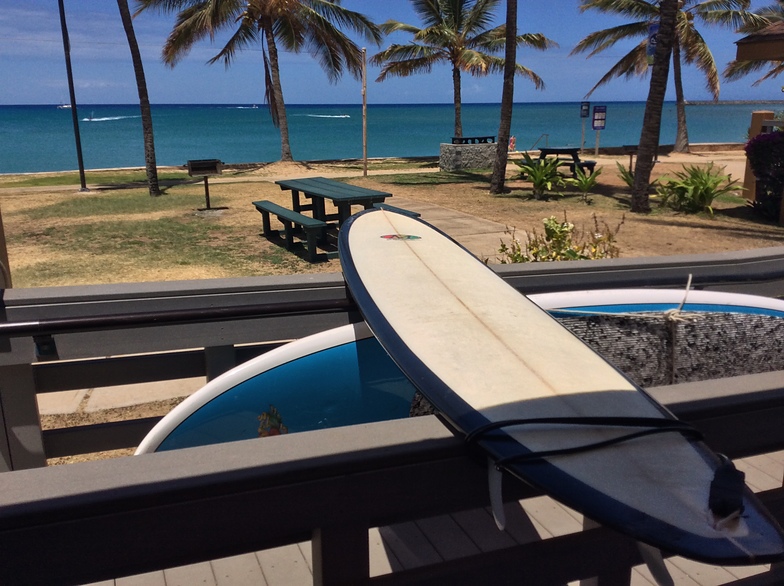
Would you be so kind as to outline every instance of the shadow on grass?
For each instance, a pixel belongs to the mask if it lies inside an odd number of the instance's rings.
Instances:
[[[102,184],[98,183],[94,184],[90,187],[91,191],[116,191],[136,189],[149,189],[148,182],[146,181],[133,181],[121,183],[108,183]],[[169,188],[184,185],[190,185],[203,184],[202,178],[183,178],[181,179],[167,179],[159,180],[159,188],[162,194],[165,194]]]
[[[392,175],[380,176],[374,177],[375,180],[384,184],[414,186],[430,186],[454,184],[476,183],[478,188],[485,188],[490,182],[490,175],[479,171],[465,170],[467,171],[457,171],[421,174],[403,173]]]

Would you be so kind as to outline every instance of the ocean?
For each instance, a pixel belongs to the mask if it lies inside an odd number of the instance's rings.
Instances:
[[[154,105],[152,109],[158,165],[184,165],[188,159],[215,158],[228,163],[272,162],[280,159],[280,139],[264,105]],[[70,170],[78,168],[70,109],[39,105],[35,106],[0,106],[0,174]],[[453,133],[454,113],[452,104],[414,105],[372,105],[367,106],[368,157],[437,156],[441,142],[449,142]],[[362,158],[362,105],[289,105],[288,110],[291,147],[296,161]],[[144,166],[141,123],[138,105],[78,105],[84,166],[90,169]],[[544,146],[581,146],[585,122],[585,148],[594,149],[598,134],[591,129],[591,119],[580,118],[580,103],[516,103],[512,127],[519,151]],[[745,142],[752,110],[784,110],[783,102],[764,103],[689,104],[686,112],[691,143]],[[606,128],[599,133],[599,145],[605,147],[639,143],[645,102],[608,102],[606,106]],[[463,136],[497,135],[500,107],[495,104],[463,104]],[[660,144],[673,144],[675,136],[675,104],[665,103]]]

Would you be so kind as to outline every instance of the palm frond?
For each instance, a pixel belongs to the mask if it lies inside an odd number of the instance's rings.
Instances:
[[[542,33],[526,33],[517,36],[517,45],[520,47],[525,47],[540,50],[545,50],[551,48],[558,48],[559,44],[543,35]]]
[[[582,0],[579,8],[581,12],[588,10],[595,10],[606,13],[625,16],[631,19],[648,21],[658,17],[659,13],[658,3],[641,0]]]
[[[648,69],[647,58],[647,40],[642,42],[624,56],[597,82],[585,96],[587,98],[597,89],[602,86],[617,78],[623,77],[627,79],[647,74]]]
[[[344,8],[340,5],[339,1],[331,0],[309,0],[307,4],[301,3],[304,7],[318,14],[324,21],[328,22],[336,29],[347,29],[356,32],[369,42],[380,45],[383,37],[381,29],[366,16],[358,12]]]
[[[590,51],[588,56],[592,57],[608,48],[612,47],[619,41],[641,37],[647,40],[648,32],[648,21],[641,21],[625,24],[591,33],[579,42],[571,52],[570,55],[574,55],[582,52]]]
[[[461,28],[464,32],[466,37],[472,37],[482,32],[492,25],[494,12],[500,3],[500,0],[478,0],[465,15]]]
[[[769,79],[777,78],[784,70],[784,62],[772,62],[768,60],[762,60],[740,61],[735,60],[729,63],[723,72],[723,76],[729,81],[734,81],[753,73],[758,72],[769,66],[769,71],[751,85],[756,86]]]
[[[412,35],[417,35],[422,29],[416,26],[392,20],[389,20],[378,26],[384,34],[390,34],[396,32],[404,32],[409,33]]]
[[[194,4],[194,0],[135,0],[136,8],[133,14],[134,18],[144,11],[153,11],[161,14],[180,11]]]
[[[221,51],[207,62],[209,65],[222,60],[226,68],[230,67],[236,52],[250,45],[258,43],[258,29],[254,22],[246,17],[242,19],[241,24],[227,42]]]
[[[426,26],[437,26],[443,23],[443,16],[439,0],[411,0],[414,11]]]
[[[376,80],[378,82],[382,82],[388,77],[405,77],[416,74],[425,73],[430,73],[434,65],[443,60],[438,56],[429,57],[423,56],[424,57],[410,59],[403,61],[388,62],[382,68]]]

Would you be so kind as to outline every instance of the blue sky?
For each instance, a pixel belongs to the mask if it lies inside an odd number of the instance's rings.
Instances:
[[[616,17],[578,11],[579,0],[519,0],[519,32],[542,32],[561,46],[544,52],[520,50],[517,60],[537,72],[546,82],[546,90],[537,92],[527,80],[517,81],[515,101],[578,101],[631,46],[619,46],[597,57],[568,56],[575,44],[588,33],[623,23]],[[216,39],[214,44],[204,41],[173,69],[161,64],[160,49],[172,26],[175,16],[146,13],[134,20],[135,31],[142,51],[150,99],[154,103],[263,103],[261,51],[256,49],[242,52],[228,71],[222,64],[209,65],[205,62],[219,50],[225,37]],[[0,16],[0,104],[54,104],[69,101],[57,0],[4,0]],[[81,104],[134,103],[138,101],[130,56],[115,0],[65,0],[77,101]],[[284,98],[290,104],[361,103],[361,83],[348,76],[332,86],[309,54],[281,54]],[[452,103],[450,67],[443,65],[429,74],[374,82],[378,69],[368,68],[368,103]],[[420,25],[408,0],[343,0],[342,5],[365,14],[377,22],[393,19]],[[721,100],[781,100],[783,79],[752,88],[753,75],[739,81],[722,83]],[[592,94],[591,101],[645,100],[648,80],[616,80]],[[502,84],[499,75],[481,78],[463,77],[463,102],[499,102]],[[702,31],[721,70],[735,55],[736,33],[703,27]],[[700,74],[693,66],[684,69],[685,96],[692,101],[710,99]],[[769,4],[769,0],[754,0],[753,9]],[[368,55],[373,55],[379,48],[368,46]],[[501,4],[498,16],[500,22],[505,4]]]

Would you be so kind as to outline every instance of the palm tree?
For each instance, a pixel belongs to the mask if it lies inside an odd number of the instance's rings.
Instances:
[[[249,46],[261,45],[265,78],[265,99],[268,104],[273,123],[279,128],[281,139],[281,161],[293,161],[279,67],[278,45],[289,51],[296,53],[306,50],[317,59],[331,82],[338,81],[346,69],[357,79],[362,75],[362,49],[345,35],[339,27],[349,28],[375,44],[380,44],[382,36],[378,27],[362,14],[343,8],[338,0],[136,0],[140,11],[151,9],[168,12],[178,12],[175,25],[163,48],[163,61],[172,67],[185,56],[196,42],[208,37],[212,40],[219,30],[233,28],[234,32],[224,47],[209,63],[221,61],[228,68],[237,52]]]
[[[733,60],[728,64],[723,73],[724,77],[729,81],[734,81],[751,73],[761,71],[767,67],[768,71],[759,79],[751,85],[756,86],[766,80],[775,78],[784,71],[784,61],[779,61],[767,59],[744,61]],[[773,24],[777,27],[784,27],[784,0],[778,0],[779,3],[762,8],[752,15],[754,19],[742,26],[738,32],[748,34],[759,32]]]
[[[494,11],[501,0],[411,0],[415,11],[424,24],[423,28],[391,20],[381,25],[382,31],[388,34],[396,32],[410,33],[414,39],[406,45],[394,44],[371,58],[371,64],[383,66],[376,81],[381,82],[389,76],[403,77],[419,73],[429,73],[434,65],[441,63],[451,63],[455,113],[454,136],[462,137],[461,94],[461,71],[477,76],[504,71],[505,58],[495,55],[503,52],[506,42],[506,24],[489,29]],[[530,33],[516,36],[516,45],[543,50],[557,45],[540,33]],[[542,79],[530,69],[515,63],[515,72],[532,81],[537,89],[545,88]]]
[[[133,27],[132,20],[127,0],[117,0],[117,2],[132,58],[139,98],[143,133],[146,171],[150,196],[160,196],[161,194],[158,181],[152,118],[145,77],[140,52]]]
[[[753,18],[749,10],[750,0],[679,0],[676,17],[676,33],[672,47],[673,78],[676,96],[677,122],[677,132],[674,150],[678,152],[688,152],[689,145],[682,80],[681,63],[695,65],[705,76],[707,89],[716,101],[719,97],[720,87],[719,76],[714,58],[705,40],[696,28],[696,22],[736,29]],[[621,40],[641,38],[642,40],[617,62],[588,93],[586,97],[590,96],[596,89],[617,77],[643,76],[648,70],[647,53],[648,26],[650,22],[659,20],[660,8],[658,0],[581,0],[580,11],[595,9],[602,12],[622,15],[629,18],[634,22],[592,33],[580,41],[571,53],[575,54],[590,51],[589,58],[613,46]]]
[[[634,183],[631,200],[631,212],[646,213],[650,211],[649,196],[650,177],[654,162],[654,158],[659,142],[661,116],[669,72],[670,56],[677,38],[677,12],[681,0],[662,0],[661,5],[660,20],[653,66],[638,150],[638,157],[635,169]]]
[[[496,157],[494,163],[490,188],[490,193],[495,194],[503,193],[505,186],[506,169],[508,158],[508,146],[511,129],[514,93],[514,81],[516,57],[516,48],[515,39],[517,35],[517,0],[507,0],[506,19],[505,67],[504,67],[501,109]]]

